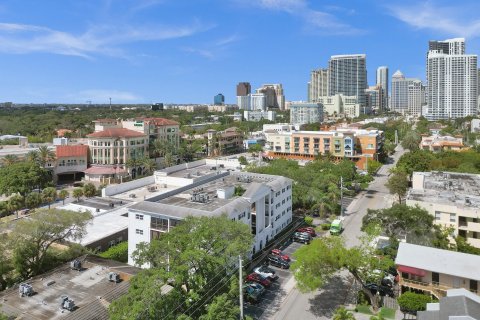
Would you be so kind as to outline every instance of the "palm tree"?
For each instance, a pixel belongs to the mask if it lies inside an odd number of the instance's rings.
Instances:
[[[342,307],[337,308],[333,317],[333,320],[355,320],[355,318],[353,314],[345,309],[346,308],[342,306]]]
[[[45,146],[41,146],[38,148],[39,160],[39,164],[43,167],[45,167],[47,163],[55,160],[55,152],[47,148],[49,147]]]
[[[65,204],[65,199],[69,197],[69,192],[67,190],[63,189],[62,189],[58,194],[59,199],[61,199],[63,204],[64,206]]]
[[[24,198],[20,195],[17,194],[17,195],[12,196],[8,201],[7,207],[11,212],[16,213],[16,217],[18,218],[18,210],[22,208],[24,202]]]
[[[49,210],[51,205],[54,201],[55,202],[57,196],[57,192],[55,188],[53,187],[48,187],[42,190],[42,197],[44,201],[48,203],[48,208]]]
[[[126,167],[130,169],[132,177],[133,178],[135,178],[137,170],[136,170],[138,166],[142,165],[141,158],[137,158],[133,157],[126,161]]]
[[[144,168],[144,170],[146,174],[150,174],[154,172],[157,166],[156,162],[154,160],[147,157],[146,157],[142,159],[142,164]]]
[[[8,166],[15,163],[19,161],[18,157],[16,155],[8,154],[2,159],[2,161],[1,162],[3,166]]]
[[[40,158],[39,156],[39,152],[36,150],[32,150],[27,153],[26,158],[27,161],[35,163],[39,163]]]
[[[80,198],[84,195],[83,193],[83,189],[81,188],[75,188],[73,191],[73,198],[74,196],[77,200],[77,202],[80,202]]]

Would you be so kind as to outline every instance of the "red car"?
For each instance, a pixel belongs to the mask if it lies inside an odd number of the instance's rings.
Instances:
[[[314,228],[310,227],[304,227],[297,229],[297,232],[307,233],[311,235],[310,236],[314,237],[316,236],[316,232],[315,232]]]
[[[245,279],[245,281],[254,282],[258,283],[264,286],[265,287],[267,287],[271,285],[271,281],[264,277],[256,273],[251,273],[253,274],[249,274]]]
[[[271,254],[278,256],[284,260],[288,262],[290,261],[290,257],[287,255],[283,254],[283,252],[279,249],[273,249],[271,252]]]

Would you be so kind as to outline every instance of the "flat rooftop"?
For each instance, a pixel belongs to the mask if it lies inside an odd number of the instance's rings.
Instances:
[[[480,281],[480,255],[469,254],[417,245],[401,242],[399,245],[397,256],[395,260],[396,265],[406,266],[428,271],[436,272],[455,276],[468,279]]]
[[[277,189],[290,179],[278,176],[229,171],[218,172],[218,173],[210,179],[198,185],[191,185],[179,188],[173,192],[167,193],[140,203],[134,204],[130,208],[134,210],[144,211],[164,214],[170,216],[182,218],[192,214],[203,215],[219,215],[227,211],[227,206],[235,206],[241,203],[247,204],[249,202],[244,198],[249,198],[266,185]],[[226,190],[234,188],[236,186],[241,186],[245,191],[242,197],[234,195],[230,198],[224,199],[217,197],[217,190]],[[200,193],[209,198],[204,202],[192,201],[192,197],[194,193]]]
[[[9,316],[17,317],[17,319],[31,319],[35,320],[66,319],[88,320],[92,319],[101,320],[108,320],[108,305],[114,300],[127,293],[129,286],[129,279],[141,269],[121,263],[92,256],[85,256],[78,259],[82,261],[82,271],[71,270],[69,263],[55,269],[50,272],[31,279],[27,283],[32,285],[36,293],[30,297],[19,297],[18,286],[8,289],[0,294],[1,305],[0,310]],[[59,309],[59,299],[64,294],[74,301],[76,308],[73,312]],[[109,272],[117,272],[122,280],[119,284],[108,281],[107,276]]]
[[[415,172],[413,177],[423,177],[423,189],[410,189],[407,196],[407,200],[431,202],[446,204],[454,204],[458,206],[476,208],[480,208],[480,175],[476,174],[472,174],[449,172],[444,172],[434,171],[432,172]]]

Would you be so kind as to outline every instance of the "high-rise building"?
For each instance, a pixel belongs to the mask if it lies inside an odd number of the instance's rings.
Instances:
[[[290,105],[290,120],[291,124],[297,125],[313,123],[319,123],[323,122],[323,116],[324,112],[323,105],[319,103],[299,102],[295,102]]]
[[[400,113],[406,113],[408,110],[408,89],[409,85],[413,84],[414,81],[420,81],[419,79],[411,78],[406,78],[400,70],[398,70],[392,75],[391,89],[390,110]]]
[[[407,110],[409,114],[418,116],[422,115],[422,108],[425,103],[425,87],[420,80],[414,80],[408,87],[408,106]]]
[[[250,98],[249,109],[246,110],[257,110],[266,111],[267,109],[267,97],[265,93],[253,93],[255,94],[250,94],[248,97]]]
[[[224,95],[220,93],[214,96],[214,105],[224,105],[225,99]]]
[[[251,109],[250,105],[250,101],[251,99],[250,95],[245,95],[247,96],[237,96],[237,104],[239,108],[239,109],[244,110],[249,110]]]
[[[261,88],[255,90],[257,94],[263,93],[266,98],[266,108],[277,108],[281,110],[285,110],[285,96],[284,96],[282,84],[263,84]]]
[[[332,55],[329,61],[328,82],[328,88],[329,96],[332,96],[336,94],[342,94],[346,96],[356,96],[359,104],[363,107],[366,105],[365,90],[367,87],[366,54],[353,54],[351,55]]]
[[[319,68],[321,69],[312,70],[311,72],[308,93],[308,102],[314,102],[318,101],[318,98],[324,96],[328,96],[328,69]]]
[[[237,96],[246,96],[251,93],[251,86],[249,82],[241,82],[237,84],[236,90]]]
[[[384,110],[388,108],[388,99],[389,89],[388,82],[389,74],[389,70],[387,66],[381,66],[377,68],[376,75],[376,85],[378,86],[380,85],[382,89],[382,98],[380,106],[379,105],[379,110]]]
[[[381,112],[384,108],[383,109],[384,101],[384,89],[381,85],[377,85],[375,86],[370,86],[369,88],[365,90],[367,103],[366,104],[368,110],[373,111],[377,113]]]
[[[427,112],[426,117],[431,120],[458,118],[477,115],[478,101],[478,80],[477,55],[465,54],[465,40],[461,38],[442,41],[429,41],[429,51],[427,55]]]

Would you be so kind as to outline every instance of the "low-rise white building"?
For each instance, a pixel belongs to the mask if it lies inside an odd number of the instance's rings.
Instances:
[[[247,121],[254,121],[259,122],[257,121],[264,120],[275,121],[276,116],[276,112],[274,111],[270,111],[250,110],[251,111],[245,110],[244,113],[244,119]]]
[[[255,243],[251,252],[260,250],[279,233],[292,222],[292,180],[279,176],[258,174],[234,171],[236,167],[229,167],[228,161],[208,160],[201,160],[193,163],[183,164],[155,172],[155,183],[169,191],[129,207],[129,264],[134,264],[131,256],[137,245],[143,242],[148,243],[170,230],[188,216],[219,216],[225,213],[231,219],[249,225],[255,238]]]
[[[410,206],[418,205],[429,212],[435,219],[435,223],[447,227],[453,227],[455,236],[459,235],[465,238],[468,243],[480,249],[480,175],[450,172],[414,172],[412,179],[412,187],[409,191],[406,198],[406,204]]]

